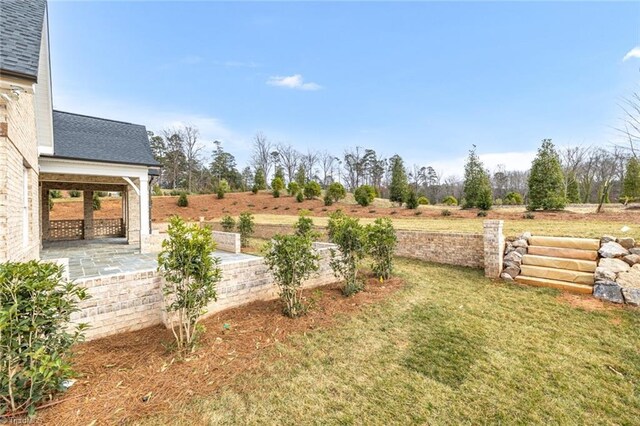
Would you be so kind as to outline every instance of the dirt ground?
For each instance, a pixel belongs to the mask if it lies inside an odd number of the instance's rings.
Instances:
[[[417,210],[410,210],[403,207],[394,207],[384,200],[376,200],[373,205],[364,207],[348,202],[342,202],[326,207],[321,199],[307,200],[299,204],[294,197],[284,196],[275,199],[270,193],[262,192],[255,195],[250,193],[230,193],[222,200],[218,200],[215,195],[189,195],[189,207],[182,208],[177,206],[177,197],[165,196],[152,198],[152,221],[157,222],[165,222],[173,215],[179,215],[192,221],[204,216],[207,220],[219,218],[227,214],[234,216],[246,211],[256,214],[295,215],[302,209],[310,210],[312,216],[326,216],[336,210],[341,209],[352,216],[373,218],[386,216],[421,219],[442,219],[441,210],[450,209],[454,218],[477,218],[477,209],[462,210],[457,207],[435,206],[422,206]],[[536,218],[541,219],[569,221],[576,220],[591,220],[634,223],[640,216],[640,206],[624,207],[619,204],[612,204],[607,206],[604,213],[595,215],[595,206],[589,205],[570,206],[563,212],[536,212]],[[65,200],[65,202],[57,202],[51,213],[51,219],[82,219],[82,203],[78,201]],[[485,218],[491,219],[520,220],[525,209],[521,206],[494,207]],[[121,203],[119,198],[103,198],[102,209],[95,212],[95,218],[121,218]]]
[[[66,425],[75,424],[122,424],[148,416],[170,412],[195,397],[213,394],[223,386],[230,383],[238,374],[257,367],[264,361],[268,349],[277,344],[285,344],[288,336],[326,327],[340,320],[341,316],[354,314],[365,306],[384,299],[402,287],[403,283],[397,278],[382,283],[370,278],[365,291],[348,298],[343,296],[338,283],[305,291],[305,300],[311,306],[307,315],[295,320],[282,316],[280,301],[257,302],[215,314],[203,321],[206,329],[198,349],[187,359],[179,360],[165,347],[172,342],[171,331],[159,326],[109,337],[78,345],[74,364],[79,376],[68,392],[60,397],[60,402],[39,411],[37,421],[46,424]]]

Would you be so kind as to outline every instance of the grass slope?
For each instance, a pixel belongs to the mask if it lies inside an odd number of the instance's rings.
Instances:
[[[339,326],[295,337],[280,345],[256,373],[243,375],[231,386],[205,400],[195,401],[168,418],[151,419],[151,423],[205,424],[512,424],[637,424],[640,414],[640,314],[638,310],[617,308],[589,311],[569,305],[555,290],[521,287],[485,279],[480,271],[401,260],[397,271],[408,283],[407,287],[382,304],[374,305],[355,317],[342,318]]]

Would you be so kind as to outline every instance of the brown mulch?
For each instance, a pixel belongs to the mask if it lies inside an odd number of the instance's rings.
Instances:
[[[420,216],[416,216],[414,210],[396,207],[381,207],[373,206],[363,207],[356,205],[339,203],[326,207],[321,199],[307,200],[299,204],[294,197],[284,196],[275,198],[267,192],[262,192],[255,195],[251,193],[229,193],[220,201],[215,195],[189,195],[189,207],[177,207],[177,197],[152,197],[152,217],[154,222],[167,222],[172,215],[179,215],[186,219],[197,220],[202,216],[208,220],[222,217],[226,214],[235,215],[248,211],[254,214],[297,215],[300,209],[311,210],[311,216],[327,216],[333,211],[341,209],[351,216],[373,218],[387,216],[420,219],[429,218],[442,220],[441,209],[420,209]],[[636,221],[638,212],[629,209],[606,210],[601,214],[566,211],[548,212],[535,212],[538,219],[558,220],[590,220],[623,222]],[[477,209],[463,210],[455,209],[450,218],[460,218],[518,220],[522,219],[522,211],[516,208],[513,212],[502,210],[488,212],[487,218],[477,218]],[[83,218],[82,203],[77,202],[56,203],[50,215],[52,220],[63,219],[79,219]],[[103,198],[101,210],[95,212],[95,218],[118,218],[122,215],[120,198]]]
[[[173,341],[171,331],[159,326],[108,337],[78,345],[74,364],[79,376],[69,391],[59,397],[62,402],[39,411],[37,420],[46,424],[66,425],[77,424],[121,424],[148,416],[177,410],[191,399],[212,394],[244,372],[257,368],[269,353],[268,349],[278,342],[284,343],[288,336],[331,326],[340,315],[356,313],[365,306],[382,300],[403,286],[401,279],[394,278],[383,283],[370,278],[365,291],[348,298],[343,296],[338,283],[305,291],[306,300],[312,304],[308,314],[300,318],[290,319],[282,315],[279,301],[262,301],[214,314],[202,322],[206,329],[201,339],[199,348],[185,360],[179,360],[165,347]]]

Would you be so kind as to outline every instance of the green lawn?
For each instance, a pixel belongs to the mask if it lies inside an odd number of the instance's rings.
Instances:
[[[238,377],[233,384],[206,399],[193,401],[168,417],[150,419],[151,423],[206,424],[540,424],[637,424],[640,417],[640,310],[618,308],[590,311],[570,305],[554,290],[522,287],[484,279],[481,271],[402,260],[398,264],[398,272],[407,282],[407,286],[384,302],[370,306],[354,317],[342,317],[334,327],[295,336],[276,347],[257,371]]]
[[[522,219],[518,220],[504,220],[504,233],[508,236],[516,236],[525,231],[529,231],[536,235],[566,236],[577,237],[599,238],[604,235],[629,236],[640,240],[640,213],[637,221],[626,223],[605,221],[583,220],[564,221],[539,219],[529,220]],[[405,218],[393,219],[394,226],[398,229],[446,232],[483,233],[482,218],[443,218],[438,219],[420,218],[413,219]],[[256,223],[273,224],[292,224],[297,220],[297,216],[255,214]],[[326,226],[328,217],[313,217],[314,223],[319,226]],[[375,220],[370,218],[362,218],[361,223],[369,223]],[[630,229],[624,233],[620,230],[624,225]]]

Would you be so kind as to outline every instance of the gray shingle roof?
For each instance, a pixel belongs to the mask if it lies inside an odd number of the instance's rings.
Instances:
[[[46,0],[0,0],[0,73],[12,74],[32,79],[37,82],[39,57],[43,27],[46,5]]]
[[[151,151],[145,126],[53,110],[54,157],[136,165],[159,166]]]

